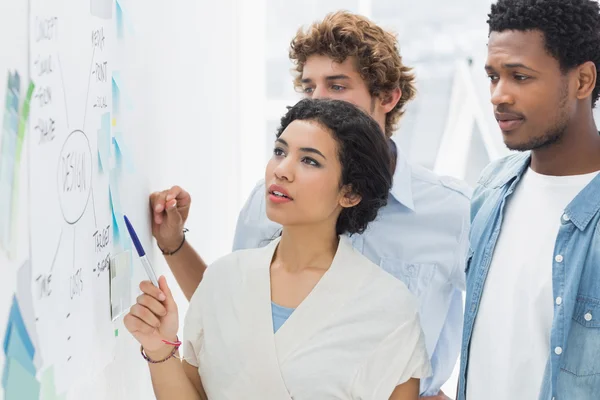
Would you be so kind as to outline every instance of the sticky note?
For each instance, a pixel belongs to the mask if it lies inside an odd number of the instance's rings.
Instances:
[[[21,314],[16,296],[13,296],[13,301],[10,312],[4,342],[4,352],[7,354],[12,332],[13,332],[13,326],[23,342],[26,351],[29,359],[33,360],[35,352],[32,341],[31,341],[23,320]]]
[[[117,217],[118,212],[117,210],[120,206],[115,204],[116,198],[115,200],[115,195],[113,187],[109,187],[109,195],[110,203],[112,218],[113,240],[115,244],[120,242],[120,237],[119,224],[117,220],[118,216]]]
[[[16,328],[15,324],[12,324],[11,329],[6,355],[7,359],[9,357],[16,359],[27,371],[35,376],[36,372],[32,357],[31,359],[23,341]]]
[[[90,0],[90,11],[91,15],[104,19],[108,19],[112,18],[112,0]]]
[[[113,106],[118,112],[123,100],[128,110],[133,109],[133,104],[131,98],[129,97],[127,89],[123,82],[121,78],[120,71],[116,70],[112,72],[113,94]]]
[[[120,90],[119,86],[118,86],[114,76],[116,72],[117,71],[113,72],[112,85],[112,91],[113,111],[116,115],[120,109],[120,105],[121,101],[120,96]]]
[[[115,146],[115,155],[117,168],[125,171],[128,173],[134,173],[135,171],[134,163],[133,158],[133,153],[129,151],[129,149],[124,139],[122,132],[118,131],[113,138],[113,142]]]
[[[126,29],[128,34],[133,35],[134,33],[133,25],[126,10],[124,12],[123,4],[123,0],[116,0],[116,14],[117,34],[117,38],[121,39],[124,37],[125,29]]]
[[[38,400],[40,392],[40,385],[35,376],[30,374],[18,361],[13,358],[7,358],[5,367],[7,371],[6,373],[7,377],[6,385],[4,387],[4,395],[5,400]]]
[[[40,395],[39,400],[57,400],[64,399],[64,395],[60,396],[57,395],[57,391],[55,385],[54,370],[52,366],[44,371],[40,378]]]
[[[109,161],[110,159],[111,133],[110,135],[110,113],[104,113],[101,117],[101,127],[97,132],[98,136],[97,141],[99,162],[101,171],[109,171],[110,167]]]
[[[128,244],[126,229],[123,216],[123,211],[121,207],[121,201],[118,178],[118,170],[110,170],[109,179],[109,188],[110,204],[112,213],[113,235],[113,240],[114,244],[120,243],[125,249],[130,247]]]

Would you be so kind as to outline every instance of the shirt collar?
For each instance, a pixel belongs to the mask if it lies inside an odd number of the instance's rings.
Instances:
[[[594,217],[600,210],[600,173],[585,187],[565,209],[565,213],[577,228],[583,231]]]
[[[579,230],[584,230],[593,218],[600,210],[600,173],[572,200],[565,210],[565,213],[568,217]],[[526,152],[517,157],[513,158],[511,163],[507,165],[504,173],[495,177],[490,175],[490,181],[497,180],[493,186],[499,187],[504,185],[516,178],[519,179],[513,183],[518,183],[530,165],[531,157],[530,152]]]
[[[397,153],[395,170],[393,176],[393,183],[390,192],[395,199],[403,205],[413,211],[415,210],[412,187],[412,170],[407,158],[392,136],[392,140],[396,146],[396,153]]]

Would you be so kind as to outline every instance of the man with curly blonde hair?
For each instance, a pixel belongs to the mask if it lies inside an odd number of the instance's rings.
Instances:
[[[464,288],[464,267],[468,246],[470,190],[465,184],[449,178],[442,178],[419,166],[410,164],[391,138],[408,102],[415,96],[414,77],[410,68],[403,64],[396,37],[362,16],[346,12],[337,12],[297,33],[290,46],[290,58],[296,65],[295,87],[304,93],[305,97],[338,99],[353,103],[374,118],[388,137],[393,158],[394,180],[386,205],[366,232],[351,236],[352,246],[382,268],[405,283],[419,301],[421,322],[434,375],[421,381],[420,395],[431,400],[448,399],[441,391],[441,387],[451,375],[458,357],[462,325],[462,292]],[[151,202],[154,213],[154,232],[159,246],[167,256],[167,262],[188,299],[194,292],[206,267],[203,261],[185,240],[182,234],[191,199],[181,188],[175,187],[152,195]],[[267,219],[265,208],[265,183],[261,180],[254,189],[239,216],[233,250],[264,246],[279,234],[280,226]]]

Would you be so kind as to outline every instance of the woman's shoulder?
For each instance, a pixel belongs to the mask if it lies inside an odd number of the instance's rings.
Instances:
[[[395,277],[371,261],[365,256],[355,250],[356,259],[360,264],[361,268],[368,268],[370,271],[369,278],[363,288],[361,297],[367,300],[371,307],[375,307],[385,314],[390,315],[396,314],[400,318],[410,317],[417,313],[419,308],[416,296],[411,292],[403,281]]]
[[[270,245],[263,247],[237,250],[219,258],[210,264],[205,272],[205,277],[209,277],[209,279],[224,278],[232,275],[232,273],[237,275],[241,274],[249,268],[260,266],[263,264],[262,259],[268,257],[268,253],[273,250],[269,249]]]

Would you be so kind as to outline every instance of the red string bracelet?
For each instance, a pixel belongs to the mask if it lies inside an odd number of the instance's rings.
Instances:
[[[147,362],[155,364],[162,363],[166,361],[175,356],[175,355],[182,343],[178,340],[175,342],[171,342],[163,339],[162,342],[166,344],[174,346],[173,350],[170,355],[169,355],[165,358],[161,360],[156,361],[151,359],[146,355],[144,351],[143,346],[140,347],[140,351],[142,356]]]

